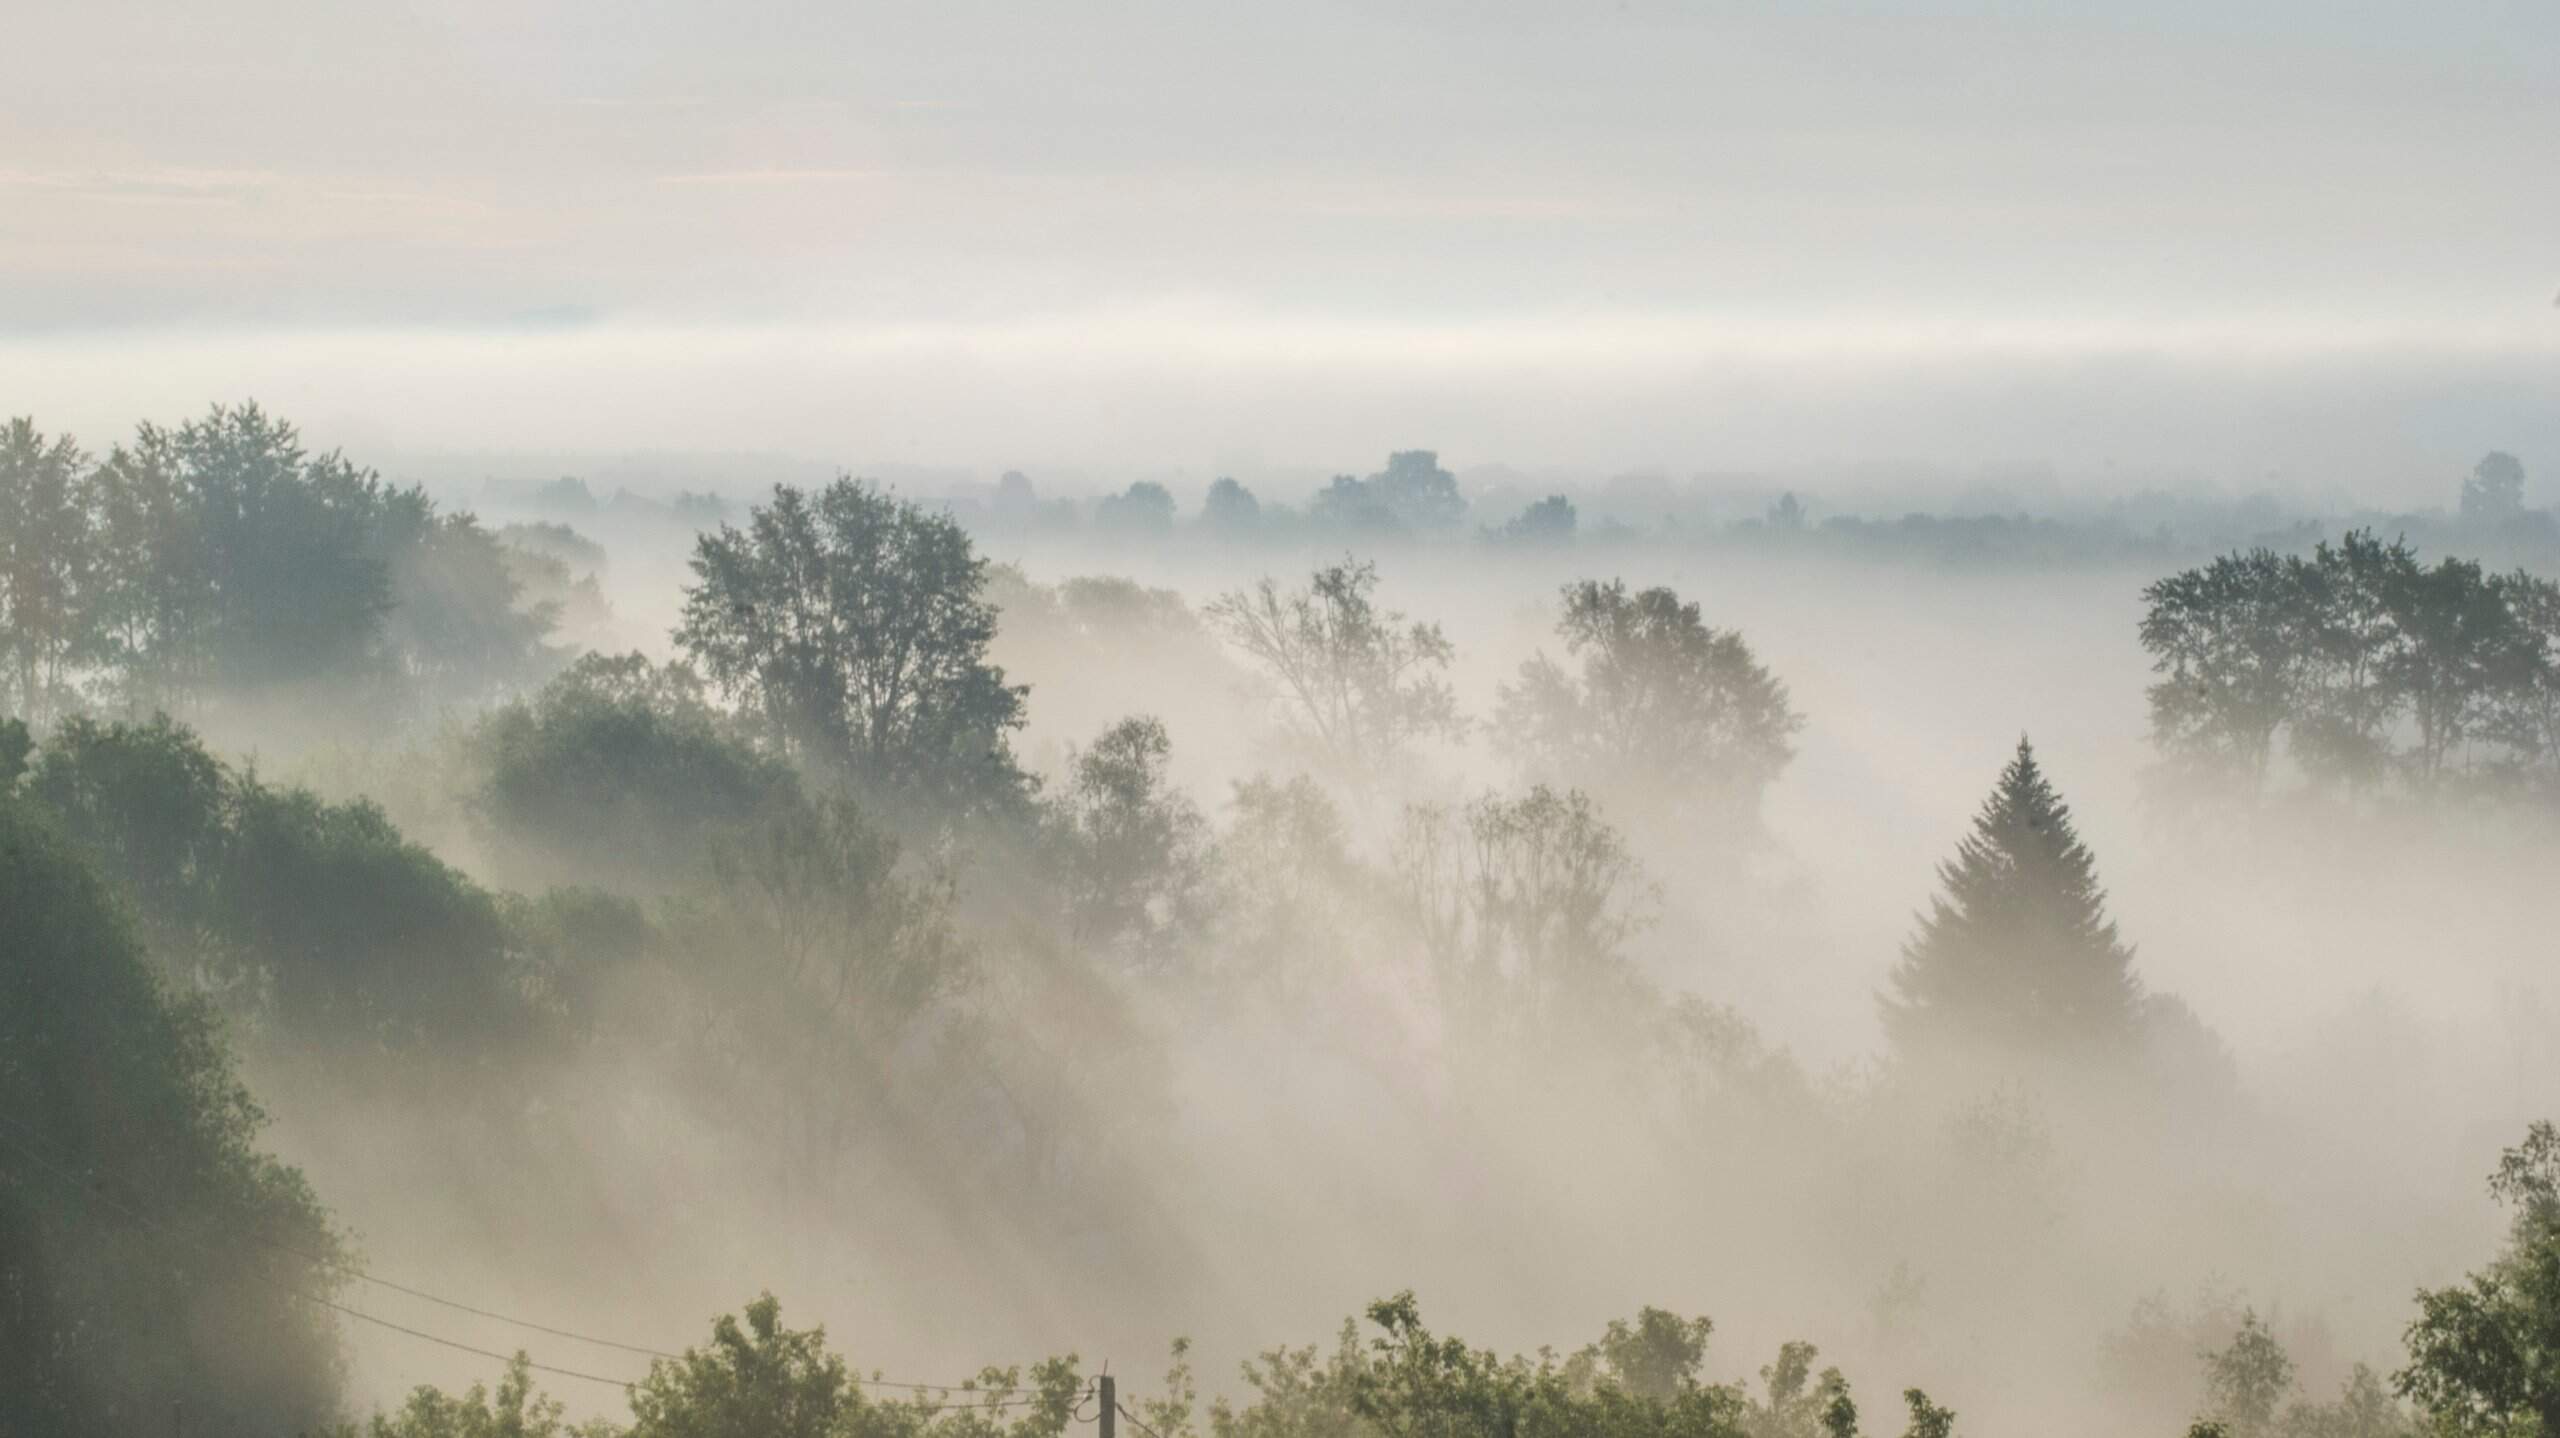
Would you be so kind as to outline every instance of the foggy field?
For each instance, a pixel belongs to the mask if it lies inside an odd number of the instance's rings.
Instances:
[[[946,685],[1002,670],[984,737],[881,762],[780,709],[784,669],[720,670],[748,600],[704,601],[811,491],[666,502],[566,481],[364,501],[457,514],[385,571],[419,615],[329,659],[219,628],[264,686],[190,678],[177,700],[202,731],[140,723],[175,642],[90,650],[42,689],[16,806],[57,824],[124,889],[156,966],[218,1016],[269,1122],[259,1139],[323,1194],[360,1267],[339,1267],[344,1403],[395,1406],[415,1383],[468,1384],[521,1347],[575,1415],[619,1416],[610,1388],[759,1287],[888,1375],[963,1375],[1008,1354],[1112,1357],[1130,1393],[1178,1337],[1204,1394],[1245,1404],[1238,1362],[1327,1332],[1393,1288],[1494,1351],[1538,1351],[1649,1305],[1716,1319],[1693,1380],[1752,1433],[1793,1431],[1782,1345],[1803,1338],[1846,1371],[1904,1374],[1980,1432],[2152,1431],[2229,1401],[2206,1358],[2280,1342],[2302,1432],[2360,1362],[2387,1371],[2414,1288],[2452,1278],[2498,1241],[2497,1211],[2449,1176],[2485,1170],[2560,1083],[2548,1033],[2549,759],[2487,718],[2538,703],[2539,666],[2483,692],[2479,734],[2439,778],[2338,787],[2307,738],[2256,779],[2183,742],[2157,707],[2164,576],[2235,521],[2283,532],[2304,577],[2334,562],[2321,518],[2192,506],[2184,533],[2094,520],[1804,523],[1781,513],[1699,529],[1560,530],[1412,532],[1392,507],[1462,489],[1412,454],[1365,481],[1378,517],[1276,507],[1168,518],[1135,500],[915,499],[847,479],[823,487],[836,539],[881,557],[813,594],[848,615],[943,585]],[[2064,798],[2130,954],[2130,992],[2176,997],[2119,1041],[2059,1008],[1944,1044],[1896,1026],[1950,860],[1990,785],[2024,737]],[[258,410],[219,410],[165,446],[181,494],[211,495],[274,455],[267,503],[334,480]],[[2398,528],[2538,556],[2553,542],[2543,513],[2403,517]],[[1523,743],[1582,732],[1678,744],[1633,773]],[[1562,730],[1525,706],[1542,653],[1600,684]],[[101,577],[143,449],[87,480]],[[1559,644],[1568,599],[1624,629],[1621,649]],[[2090,940],[1947,939],[2034,965]],[[51,448],[22,428],[13,460],[39,496]],[[2492,591],[2529,625],[2540,580]],[[1365,718],[1329,729],[1333,682]],[[102,619],[124,590],[86,580]],[[1258,611],[1316,630],[1238,627]]]

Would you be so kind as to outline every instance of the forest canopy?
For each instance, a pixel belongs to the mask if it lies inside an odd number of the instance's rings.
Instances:
[[[2439,1201],[2379,1178],[2223,1029],[2232,973],[2296,943],[2279,923],[2223,931],[2160,899],[2161,848],[2197,852],[2233,911],[2297,918],[2301,812],[2333,856],[2468,853],[2410,816],[2515,846],[2481,874],[2547,857],[2560,594],[2547,578],[2356,529],[2206,558],[2053,525],[1819,520],[1795,497],[1694,547],[1779,568],[1682,571],[1555,492],[1480,526],[1456,472],[1414,449],[1294,510],[1224,480],[1195,519],[1158,480],[1108,488],[1063,552],[1059,505],[1014,473],[983,515],[861,478],[650,508],[572,478],[491,490],[493,523],[383,479],[245,404],[94,456],[21,420],[0,445],[0,933],[0,1322],[11,1324],[0,1426],[37,1435],[120,1431],[180,1410],[192,1432],[337,1431],[387,1438],[745,1433],[1050,1438],[1095,1416],[1084,1332],[1203,1335],[1235,1363],[1120,1388],[1133,1432],[1234,1438],[1555,1433],[1797,1438],[2019,1431],[2035,1415],[2100,1413],[2090,1430],[2329,1438],[2550,1431],[2549,1128],[2529,1127],[2492,1182],[2513,1226],[2494,1254],[2444,1219],[2413,1304],[2367,1231]],[[1977,627],[2019,537],[2116,588],[2114,672],[2089,688],[2160,763],[2130,784],[2070,710],[1937,749],[1893,739],[1884,639],[1809,642],[1789,576],[1855,586],[1860,563],[1971,551]],[[861,1369],[767,1294],[679,1353],[663,1321],[765,1285],[856,1329],[904,1378]],[[2484,461],[2442,533],[2527,545],[2519,475]],[[2265,1213],[2350,1189],[2334,1225],[2226,1294],[2216,1273],[2273,1248]],[[381,1386],[379,1342],[463,1353],[479,1383]],[[1874,1032],[1864,1051],[1808,1055],[1770,1017],[1791,1002]],[[1857,832],[1874,794],[1929,795],[1917,857]],[[1332,1344],[1270,1348],[1349,1283],[1378,1300]],[[1901,905],[1844,964],[1822,910],[1848,893]],[[2333,1309],[2301,1309],[2314,1249],[2375,1264]],[[2322,1081],[2350,1083],[2419,1044],[2387,1026]],[[2541,1075],[2529,973],[2503,1064]],[[1442,1293],[1483,1346],[1425,1326],[1416,1292]],[[1705,1292],[1727,1328],[1663,1309],[1619,1301]],[[1891,741],[1844,759],[1842,734],[1871,722]],[[960,1379],[993,1351],[1049,1356]],[[1588,1347],[1541,1350],[1582,1313]],[[2480,904],[2482,878],[2426,874]]]

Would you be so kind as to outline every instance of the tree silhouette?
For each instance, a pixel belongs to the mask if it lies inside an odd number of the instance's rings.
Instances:
[[[770,504],[753,508],[746,530],[726,526],[697,540],[683,620],[674,637],[711,681],[757,714],[773,741],[796,759],[836,769],[870,793],[957,812],[1013,809],[1026,801],[1029,783],[1014,763],[1008,736],[1023,723],[1024,691],[985,658],[997,613],[985,596],[986,566],[957,522],[848,477],[813,495],[779,485]]]
[[[2460,498],[2460,513],[2464,520],[2479,523],[2501,523],[2522,513],[2525,472],[2522,464],[2513,454],[2493,452],[2483,458],[2464,481]]]
[[[1261,505],[1251,490],[1232,477],[1220,477],[1209,487],[1202,511],[1202,522],[1212,530],[1227,535],[1240,535],[1256,528],[1261,520]]]
[[[1307,588],[1284,594],[1268,577],[1249,590],[1229,592],[1207,606],[1203,616],[1220,635],[1265,666],[1282,686],[1291,720],[1321,753],[1344,771],[1369,776],[1380,772],[1414,741],[1435,735],[1457,738],[1466,727],[1443,673],[1454,659],[1454,648],[1436,624],[1409,620],[1402,612],[1378,609],[1373,596],[1379,578],[1374,563],[1350,559],[1315,572]]]
[[[2025,737],[1953,860],[1939,868],[1943,889],[1905,949],[1882,1007],[1889,1037],[1906,1056],[1990,1050],[2010,1053],[2115,1050],[2131,1044],[2140,1008],[2141,987],[2112,921],[2107,918],[2092,854],[2073,831],[2068,807],[2044,775]]]
[[[1792,736],[1802,725],[1784,684],[1763,666],[1739,632],[1706,626],[1699,605],[1662,586],[1631,593],[1623,580],[1567,584],[1557,632],[1579,672],[1568,670],[1542,652],[1522,665],[1517,682],[1500,686],[1494,743],[1535,779],[1588,789],[1641,823],[1694,825],[1701,819],[1722,832],[1755,827],[1762,795],[1793,756]]]

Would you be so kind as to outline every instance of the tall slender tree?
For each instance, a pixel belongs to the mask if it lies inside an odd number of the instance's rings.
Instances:
[[[2143,991],[2113,922],[2107,918],[2092,853],[2074,832],[2068,806],[2046,778],[2025,737],[1953,859],[1939,868],[1943,887],[1894,970],[1882,1010],[1889,1037],[1905,1056],[2052,1054],[2122,1049],[2133,1042]]]
[[[69,701],[71,673],[89,639],[88,601],[95,546],[79,482],[85,458],[67,435],[48,438],[22,417],[0,426],[0,660],[0,699],[41,725]]]

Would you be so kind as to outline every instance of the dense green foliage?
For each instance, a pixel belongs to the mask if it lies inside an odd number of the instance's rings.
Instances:
[[[2508,1151],[2489,1184],[2493,1195],[2514,1210],[2508,1250],[2462,1285],[2419,1292],[2419,1313],[2406,1335],[2411,1362],[2395,1379],[2399,1392],[2414,1401],[2442,1433],[2474,1438],[2547,1438],[2560,1433],[2560,1129],[2547,1121],[2535,1123],[2522,1144]]]
[[[330,1315],[307,1300],[333,1292],[337,1242],[307,1185],[252,1145],[262,1115],[238,1080],[210,1009],[174,994],[156,977],[110,893],[26,802],[0,796],[0,1175],[0,1431],[32,1438],[161,1430],[180,1405],[197,1432],[289,1432],[331,1417],[337,1402],[336,1348]]]
[[[48,810],[73,842],[130,895],[147,931],[175,968],[218,986],[244,1014],[283,1024],[304,1040],[354,1054],[432,1045],[448,1053],[485,1052],[526,1038],[531,1020],[509,934],[492,897],[397,831],[380,809],[367,803],[329,804],[302,790],[281,790],[220,764],[185,727],[159,716],[147,725],[67,720],[42,750],[27,783],[28,799]]]
[[[486,771],[477,796],[479,814],[516,863],[585,880],[663,888],[698,877],[708,846],[797,794],[793,773],[781,759],[754,746],[728,716],[710,705],[699,678],[685,664],[656,665],[638,654],[582,656],[531,698],[502,707],[482,720],[476,740]]]
[[[2263,784],[2280,753],[2310,782],[2357,792],[2395,783],[2420,794],[2464,785],[2549,793],[2560,776],[2560,585],[2524,572],[2490,575],[2476,562],[2447,558],[2427,567],[2404,540],[2385,544],[2369,532],[2351,532],[2337,545],[2319,544],[2308,557],[2259,550],[2229,555],[2150,585],[2140,636],[2162,678],[2150,690],[2153,738],[2165,756],[2193,777],[2247,792]]]
[[[184,710],[224,696],[274,695],[334,684],[378,718],[413,704],[477,700],[537,678],[549,664],[550,609],[524,601],[502,545],[469,514],[439,515],[420,488],[396,489],[337,454],[310,455],[292,426],[247,403],[168,430],[149,425],[94,464],[67,437],[48,440],[22,419],[0,432],[0,622],[10,661],[0,677],[0,700],[41,721],[94,699],[137,713]]]
[[[1021,725],[1025,692],[985,659],[997,612],[985,599],[986,568],[957,522],[848,478],[812,495],[778,486],[770,504],[756,507],[744,532],[726,525],[698,542],[678,640],[713,682],[754,716],[770,740],[797,759],[838,772],[867,791],[920,811],[954,815],[1015,809],[1029,788],[1010,751],[1009,734]]]
[[[1215,1400],[1202,1412],[1181,1341],[1160,1397],[1142,1397],[1123,1384],[1121,1430],[1159,1438],[1682,1438],[1857,1438],[1863,1431],[1847,1380],[1836,1367],[1814,1374],[1815,1347],[1791,1342],[1761,1373],[1761,1392],[1703,1381],[1701,1371],[1711,1324],[1649,1308],[1568,1357],[1506,1358],[1428,1330],[1410,1292],[1369,1305],[1370,1339],[1348,1323],[1333,1348],[1277,1348],[1242,1366],[1246,1401]],[[630,1392],[631,1424],[598,1423],[577,1433],[620,1438],[1054,1438],[1092,1419],[1097,1386],[1072,1354],[1022,1368],[988,1368],[964,1388],[905,1396],[877,1394],[827,1344],[824,1329],[790,1329],[770,1294],[715,1320],[710,1343],[657,1363]],[[532,1392],[520,1359],[491,1394],[479,1387],[459,1398],[421,1388],[400,1411],[374,1420],[373,1438],[571,1438],[556,1405]],[[1915,1388],[1904,1391],[1905,1438],[1951,1438],[1955,1415]]]

